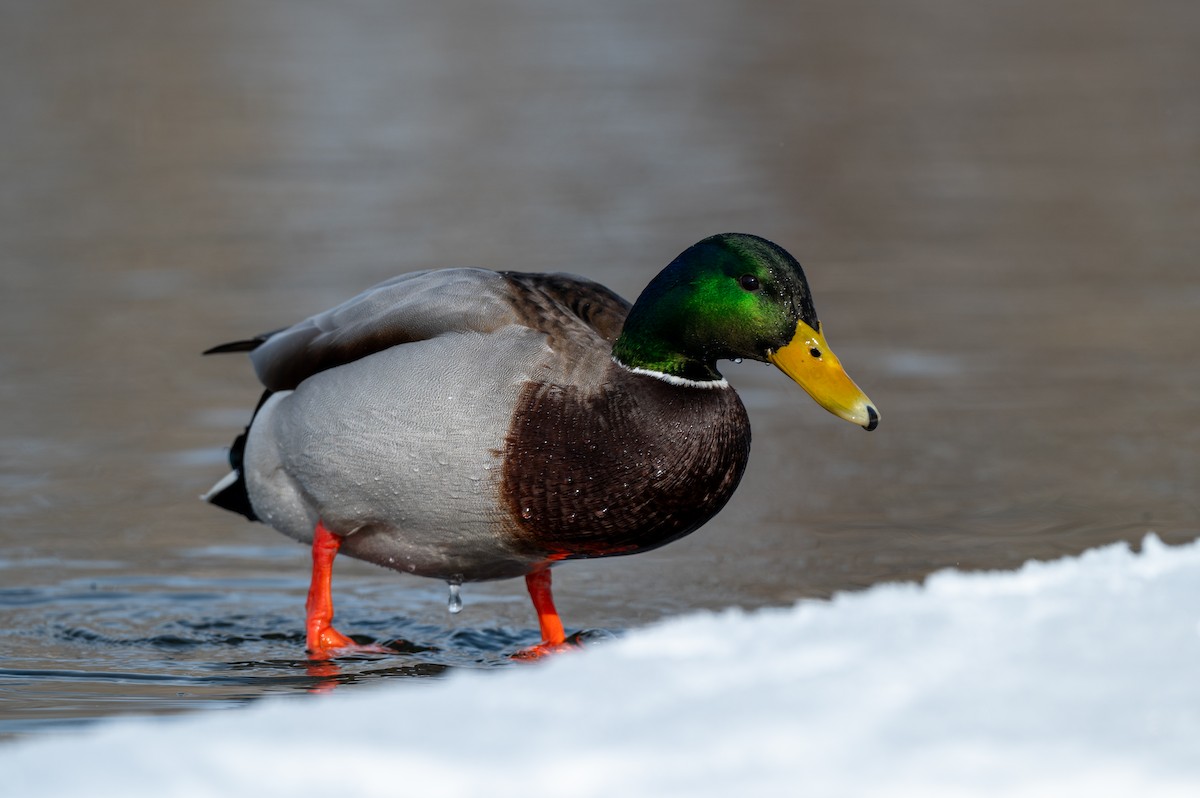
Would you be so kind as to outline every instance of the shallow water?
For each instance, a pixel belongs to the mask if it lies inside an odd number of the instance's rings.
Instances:
[[[292,322],[397,272],[442,265],[576,271],[631,296],[684,246],[721,229],[760,233],[786,246],[805,263],[832,346],[883,412],[880,429],[869,435],[823,413],[773,369],[750,363],[727,367],[751,414],[756,442],[746,479],[729,507],[699,533],[659,551],[627,559],[568,564],[556,571],[556,596],[569,629],[618,631],[692,609],[783,604],[946,568],[1005,568],[1155,531],[1170,543],[1200,535],[1198,396],[1200,189],[1199,11],[1191,4],[1012,3],[992,9],[957,4],[587,3],[440,4],[434,9],[365,1],[331,7],[278,3],[60,2],[0,9],[0,287],[0,714],[0,736],[58,730],[102,715],[235,706],[269,693],[309,691],[462,667],[507,666],[507,654],[537,638],[521,583],[464,585],[464,612],[448,614],[446,586],[343,561],[334,580],[340,627],[373,640],[396,641],[404,653],[315,666],[301,656],[306,552],[271,531],[195,501],[221,475],[224,451],[259,395],[244,358],[199,358],[207,346]]]

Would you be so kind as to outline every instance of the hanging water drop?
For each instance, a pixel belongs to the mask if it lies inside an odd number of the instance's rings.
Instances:
[[[448,611],[452,614],[458,614],[463,609],[463,602],[461,596],[461,583],[452,581],[447,583],[449,588],[448,605]]]

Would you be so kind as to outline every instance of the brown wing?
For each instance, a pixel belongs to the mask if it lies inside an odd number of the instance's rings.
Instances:
[[[546,333],[552,349],[569,358],[574,347],[596,347],[596,334],[611,344],[618,335],[630,304],[599,283],[563,274],[500,273],[479,269],[449,269],[413,273],[390,279],[329,310],[287,328],[255,338],[214,347],[204,354],[249,350],[259,380],[271,391],[291,390],[312,375],[396,346],[447,334],[467,332],[489,333],[514,323]]]
[[[598,334],[611,345],[618,337],[631,306],[629,302],[601,284],[581,277],[560,273],[545,274],[535,273],[503,272],[503,276],[520,289],[513,292],[513,306],[526,326],[552,334],[577,328],[580,321],[588,328]]]

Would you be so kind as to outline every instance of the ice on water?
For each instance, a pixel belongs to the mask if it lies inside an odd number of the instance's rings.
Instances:
[[[84,731],[0,746],[5,789],[24,798],[56,796],[310,796],[418,794],[428,796],[524,796],[534,793],[580,796],[868,795],[873,796],[1200,796],[1200,542],[1170,549],[1151,536],[1137,554],[1122,544],[1005,573],[937,573],[922,584],[891,584],[771,611],[691,614],[540,663],[495,671],[460,671],[415,691],[410,684],[342,691],[317,699],[271,699],[237,710],[152,719],[112,720]]]

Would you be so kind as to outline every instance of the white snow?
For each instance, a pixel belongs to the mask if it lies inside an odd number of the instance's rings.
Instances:
[[[897,583],[783,610],[693,615],[636,631],[611,642],[534,665],[489,672],[461,671],[440,682],[403,682],[314,698],[266,700],[245,709],[162,718],[112,720],[81,733],[24,741],[0,748],[0,791],[11,796],[107,796],[169,798],[188,796],[573,796],[1055,796],[1200,796],[1200,542],[1170,549],[1151,535],[1137,554],[1121,544],[1006,573],[937,573],[922,586]]]

